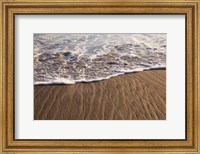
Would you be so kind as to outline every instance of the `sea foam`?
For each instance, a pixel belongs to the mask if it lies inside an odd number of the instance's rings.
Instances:
[[[73,84],[79,82],[90,82],[104,80],[116,76],[127,73],[135,72],[153,69],[166,69],[166,34],[97,34],[93,33],[91,34],[34,34],[34,85],[53,84]]]

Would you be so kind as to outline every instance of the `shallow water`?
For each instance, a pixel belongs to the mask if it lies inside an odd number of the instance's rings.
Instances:
[[[108,34],[99,34],[95,33],[87,34],[84,33],[80,34],[69,34],[34,34],[34,80],[35,85],[42,84],[73,84],[77,82],[89,82],[101,80],[129,72],[134,72],[157,68],[166,68],[166,34],[114,34],[116,33]]]

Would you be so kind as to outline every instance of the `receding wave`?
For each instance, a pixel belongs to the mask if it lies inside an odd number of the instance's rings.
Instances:
[[[166,65],[166,34],[97,34],[94,33],[90,34],[34,34],[34,85],[47,84],[73,84],[79,82],[92,82],[111,78],[111,77],[127,73],[153,69],[165,69]]]

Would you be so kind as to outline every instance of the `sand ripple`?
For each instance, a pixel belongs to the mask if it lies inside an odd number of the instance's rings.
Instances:
[[[132,73],[114,77],[107,80],[97,82],[87,83],[79,83],[71,85],[57,85],[35,86],[34,92],[35,94],[35,104],[34,102],[35,115],[34,116],[35,120],[104,120],[162,120],[166,119],[166,70],[156,70],[154,71],[145,71],[137,73]]]

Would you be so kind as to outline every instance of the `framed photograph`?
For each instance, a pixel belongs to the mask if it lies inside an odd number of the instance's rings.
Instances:
[[[81,1],[61,0],[14,0],[2,0],[0,4],[1,11],[0,26],[0,59],[0,82],[0,119],[1,153],[87,153],[199,153],[200,143],[199,100],[200,96],[198,92],[200,87],[199,74],[199,62],[200,58],[199,49],[200,40],[199,11],[200,0],[190,0],[186,1],[178,0],[147,0],[143,1],[133,0],[107,0],[85,0]]]

